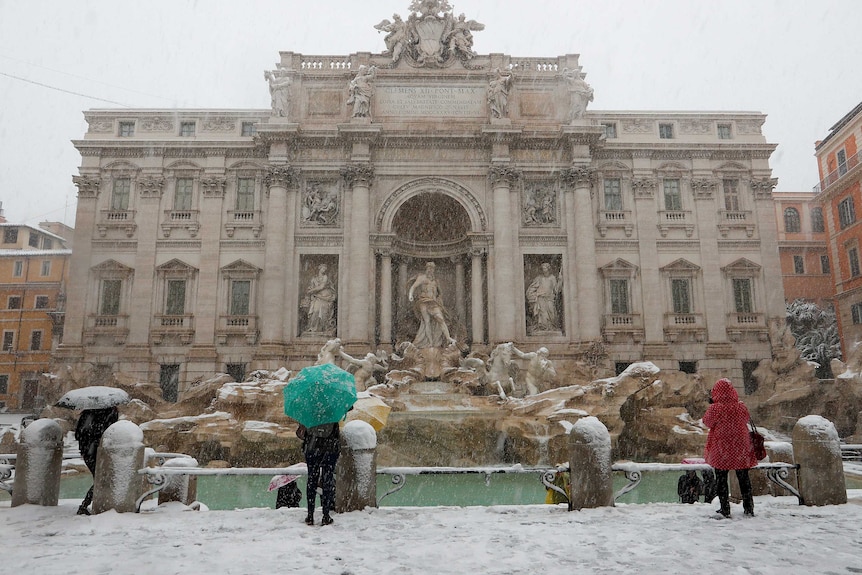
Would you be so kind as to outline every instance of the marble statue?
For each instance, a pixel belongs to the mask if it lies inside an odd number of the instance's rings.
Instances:
[[[569,92],[571,96],[570,121],[582,118],[585,114],[588,103],[593,101],[594,97],[593,89],[586,83],[579,71],[564,68],[562,74],[566,81]]]
[[[302,213],[303,221],[320,225],[331,225],[337,222],[339,208],[338,201],[338,192],[335,190],[326,190],[318,183],[311,183],[305,191],[302,208]]]
[[[283,68],[270,71],[264,71],[264,77],[269,83],[269,88],[271,96],[271,108],[274,116],[287,118],[289,113],[289,107],[291,79],[287,76],[287,72]]]
[[[525,195],[526,200],[524,208],[524,223],[529,226],[538,226],[556,223],[556,195],[553,189],[534,188],[526,190]]]
[[[306,294],[308,306],[306,332],[331,332],[335,327],[335,304],[337,296],[337,292],[327,273],[327,264],[319,264],[317,275],[311,279],[306,290]]]
[[[451,15],[447,15],[448,29],[443,38],[444,43],[450,54],[454,55],[464,60],[472,59],[476,54],[472,49],[473,43],[473,38],[472,31],[479,31],[484,29],[484,25],[472,20],[467,21],[465,14],[461,13],[456,21]]]
[[[525,379],[527,391],[527,395],[534,395],[551,388],[550,383],[556,378],[557,374],[554,365],[548,358],[549,354],[549,350],[545,347],[541,347],[535,352],[523,352],[513,346],[513,353],[518,357],[529,361]]]
[[[376,67],[361,65],[358,70],[355,77],[350,81],[348,89],[349,93],[349,97],[346,103],[353,106],[352,118],[370,118],[370,105],[374,90],[373,82],[376,77]]]
[[[393,14],[393,23],[386,18],[373,28],[379,31],[388,32],[384,39],[387,50],[384,54],[391,54],[392,63],[397,63],[403,53],[408,40],[408,27],[399,14]]]
[[[561,292],[563,284],[562,271],[556,276],[551,275],[551,265],[546,262],[541,265],[541,273],[532,280],[526,291],[526,299],[530,306],[532,317],[531,332],[550,331],[561,331],[561,326],[557,310],[557,298]]]
[[[450,334],[444,315],[445,308],[442,303],[441,294],[435,274],[436,265],[432,262],[427,262],[425,272],[418,275],[408,290],[408,301],[414,302],[414,310],[420,320],[420,325],[413,342],[417,348],[443,348],[456,343]]]
[[[376,372],[383,372],[387,371],[387,366],[382,362],[380,357],[374,353],[369,352],[361,359],[354,358],[342,350],[340,350],[340,357],[356,368],[354,374],[356,389],[358,391],[365,391],[368,387],[378,384],[374,374]]]
[[[507,393],[514,396],[516,389],[515,382],[515,378],[518,368],[513,359],[514,351],[514,345],[511,341],[497,345],[491,354],[487,362],[487,373],[486,378],[487,386],[491,392],[499,396],[501,400],[507,400]]]
[[[508,95],[512,80],[512,74],[503,74],[498,67],[494,72],[495,76],[490,80],[487,92],[487,98],[492,119],[500,119],[508,116]]]
[[[336,358],[341,357],[342,347],[342,341],[338,338],[334,338],[327,341],[322,347],[319,353],[316,361],[314,365],[322,365],[328,363],[336,364]]]

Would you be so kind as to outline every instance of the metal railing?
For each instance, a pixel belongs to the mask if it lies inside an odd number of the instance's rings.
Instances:
[[[829,173],[826,177],[813,187],[814,193],[818,194],[823,191],[824,191],[830,186],[838,181],[859,164],[860,160],[860,153],[858,152],[842,163],[838,164],[837,168]]]

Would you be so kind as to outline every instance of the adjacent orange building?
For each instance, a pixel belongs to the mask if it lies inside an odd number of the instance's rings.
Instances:
[[[831,307],[834,288],[831,272],[832,265],[827,244],[827,236],[822,206],[817,202],[817,195],[813,192],[772,192],[775,205],[782,279],[786,302],[801,299],[812,302],[822,308]]]
[[[859,184],[862,179],[862,168],[857,148],[862,136],[862,102],[834,125],[824,139],[815,143],[815,154],[818,164],[820,182],[814,191],[823,210],[834,283],[834,299],[844,358],[862,338],[862,255],[862,222],[859,215],[862,208],[862,191]]]
[[[50,370],[52,351],[61,341],[65,303],[65,287],[68,281],[71,251],[62,237],[45,229],[19,224],[0,222],[0,347],[0,409],[28,411],[40,406],[39,382],[41,374]]]

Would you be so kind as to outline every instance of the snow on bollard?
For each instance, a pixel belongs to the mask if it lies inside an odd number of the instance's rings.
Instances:
[[[611,454],[611,443],[609,431],[595,416],[589,416],[581,419],[574,423],[569,433],[571,495],[570,510],[608,506],[614,506],[613,480]]]
[[[163,488],[159,491],[158,502],[159,506],[163,503],[177,501],[187,506],[192,504],[196,499],[196,491],[197,477],[188,475],[169,475]],[[198,467],[198,461],[192,457],[178,457],[168,460],[161,466],[164,468],[175,468],[180,467],[184,468],[193,467]]]
[[[15,507],[24,504],[32,504],[46,506],[58,506],[63,446],[63,433],[59,424],[52,419],[42,418],[28,425],[21,433],[17,454],[15,476],[11,505]]]
[[[120,420],[109,427],[102,437],[97,458],[93,505],[93,511],[97,514],[113,509],[119,512],[136,512],[136,499],[140,496],[142,484],[137,471],[143,467],[145,450],[143,443],[143,431],[135,424],[127,420]]]
[[[818,506],[847,503],[847,496],[839,438],[834,424],[821,416],[809,415],[797,421],[792,432],[793,453],[795,461],[800,467],[797,473],[800,494],[802,503],[811,506]]]
[[[342,444],[341,453],[336,468],[336,494],[335,511],[340,513],[363,509],[367,507],[377,507],[376,492],[376,458],[377,436],[376,431],[369,423],[359,420],[354,420],[346,423],[341,430]]]

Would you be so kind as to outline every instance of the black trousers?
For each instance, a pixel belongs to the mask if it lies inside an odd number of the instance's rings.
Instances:
[[[86,465],[92,474],[95,482],[96,458],[98,446],[98,442],[94,443],[83,444],[79,443],[79,450]],[[81,507],[88,507],[93,498],[94,486],[91,486],[82,502]]]
[[[340,454],[339,450],[331,451],[321,451],[314,450],[304,452],[308,470],[308,478],[306,495],[308,512],[309,516],[314,513],[316,497],[316,491],[319,483],[322,490],[321,499],[321,505],[324,516],[328,516],[334,507],[336,490],[335,475],[335,467]]]
[[[735,470],[740,487],[744,511],[746,513],[753,513],[753,493],[748,469]],[[729,501],[729,493],[728,478],[729,470],[725,470],[715,469],[716,480],[717,484],[717,493],[720,503],[720,512],[727,514],[730,512]]]

